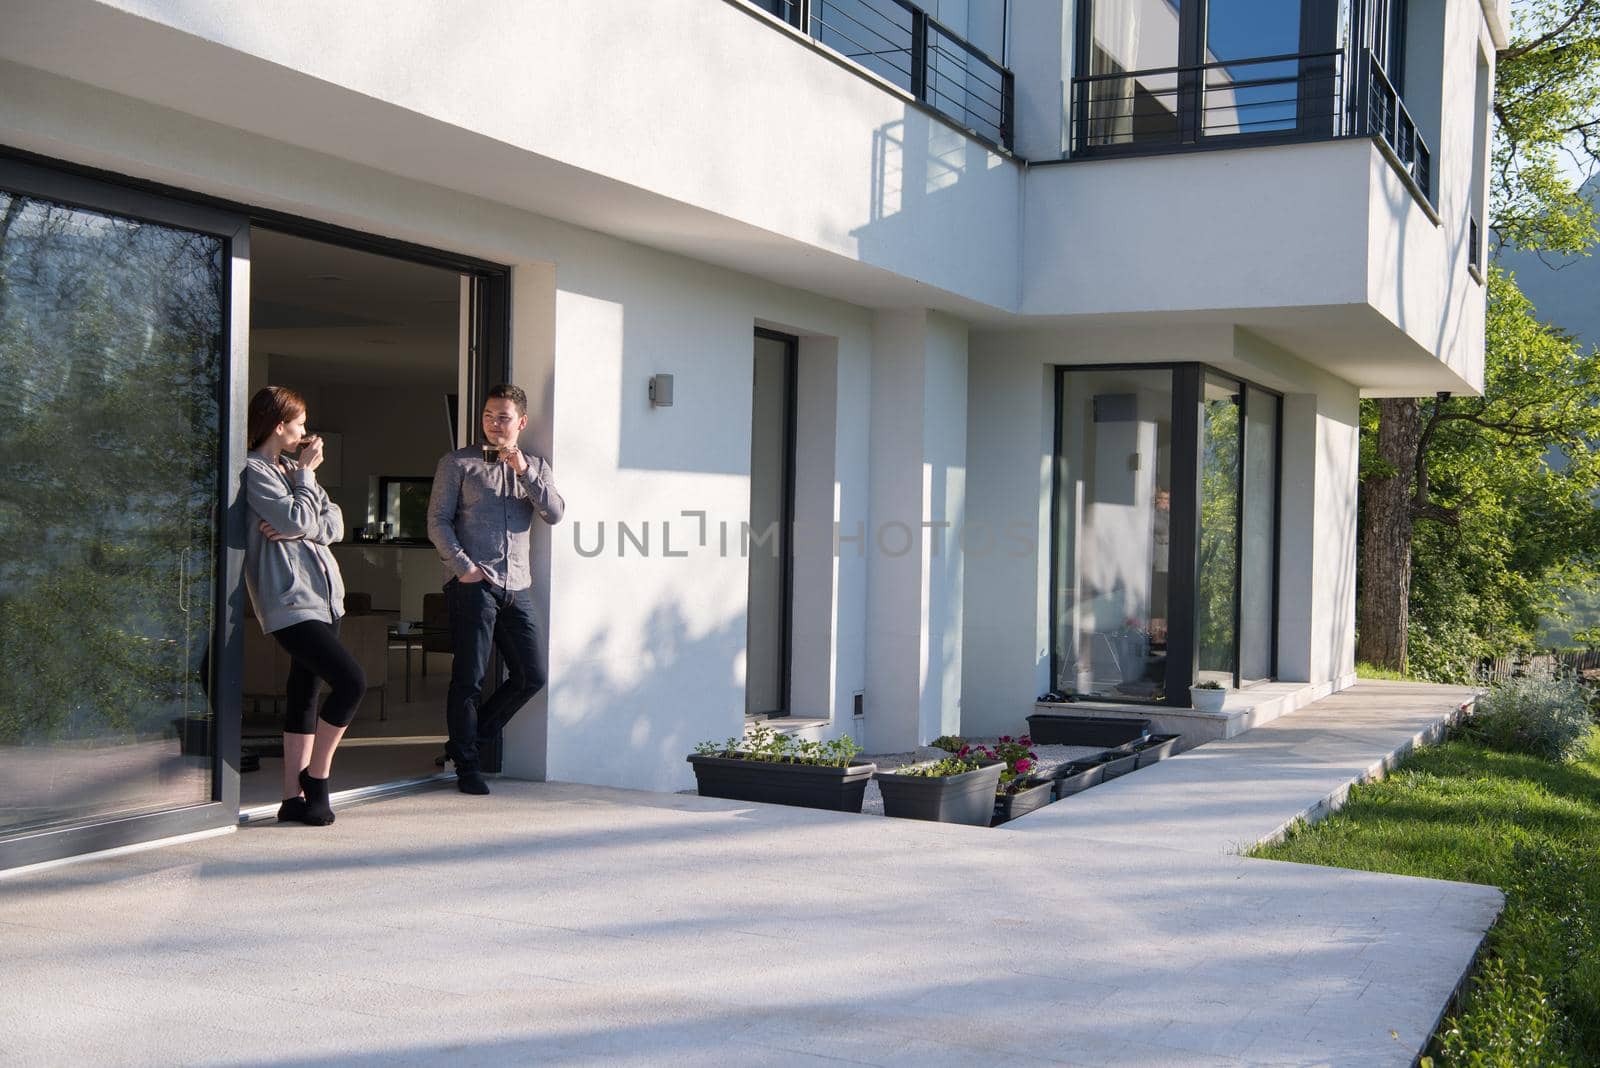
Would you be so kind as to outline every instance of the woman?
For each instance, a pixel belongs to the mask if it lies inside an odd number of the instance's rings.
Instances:
[[[321,826],[335,822],[328,799],[332,757],[364,695],[367,686],[361,667],[338,639],[344,592],[340,569],[327,546],[343,538],[343,515],[314,477],[324,458],[321,438],[305,434],[306,407],[302,396],[285,387],[267,386],[253,396],[248,411],[249,452],[244,473],[249,516],[244,577],[258,621],[291,656],[284,729],[284,799],[277,814],[280,822],[296,821]],[[319,679],[329,684],[318,718],[314,704]],[[298,461],[285,454],[299,448]]]

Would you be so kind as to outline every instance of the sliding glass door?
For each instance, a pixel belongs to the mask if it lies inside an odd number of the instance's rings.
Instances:
[[[0,868],[228,822],[219,740],[218,644],[227,427],[231,262],[235,220],[19,165],[0,164],[0,382],[0,466],[0,658]],[[89,829],[72,844],[42,842],[53,832]],[[157,824],[148,819],[180,812],[193,817]],[[155,221],[170,206],[172,221]]]

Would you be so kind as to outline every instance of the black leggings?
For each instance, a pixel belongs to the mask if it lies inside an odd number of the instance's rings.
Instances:
[[[339,622],[329,623],[311,620],[274,631],[272,635],[293,659],[286,686],[287,695],[284,733],[315,734],[315,699],[320,679],[328,682],[330,690],[322,705],[320,719],[335,727],[346,727],[353,719],[366,690],[365,675],[359,664],[339,640]]]

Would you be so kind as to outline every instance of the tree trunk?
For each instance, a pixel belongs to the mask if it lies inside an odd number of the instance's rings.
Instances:
[[[1363,483],[1363,540],[1361,557],[1362,591],[1358,623],[1357,659],[1382,668],[1403,672],[1407,669],[1407,628],[1411,570],[1411,546],[1413,527],[1413,484],[1422,430],[1419,401],[1413,398],[1390,398],[1379,400],[1378,454],[1381,472],[1367,477]]]

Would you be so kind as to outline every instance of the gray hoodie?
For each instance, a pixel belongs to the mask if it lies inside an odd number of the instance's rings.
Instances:
[[[341,508],[333,504],[312,473],[285,456],[279,464],[252,450],[247,456],[243,480],[249,507],[245,565],[246,588],[264,632],[270,633],[311,619],[332,623],[344,614],[342,576],[328,546],[342,539],[344,530]],[[271,541],[259,529],[261,519],[294,540]]]

